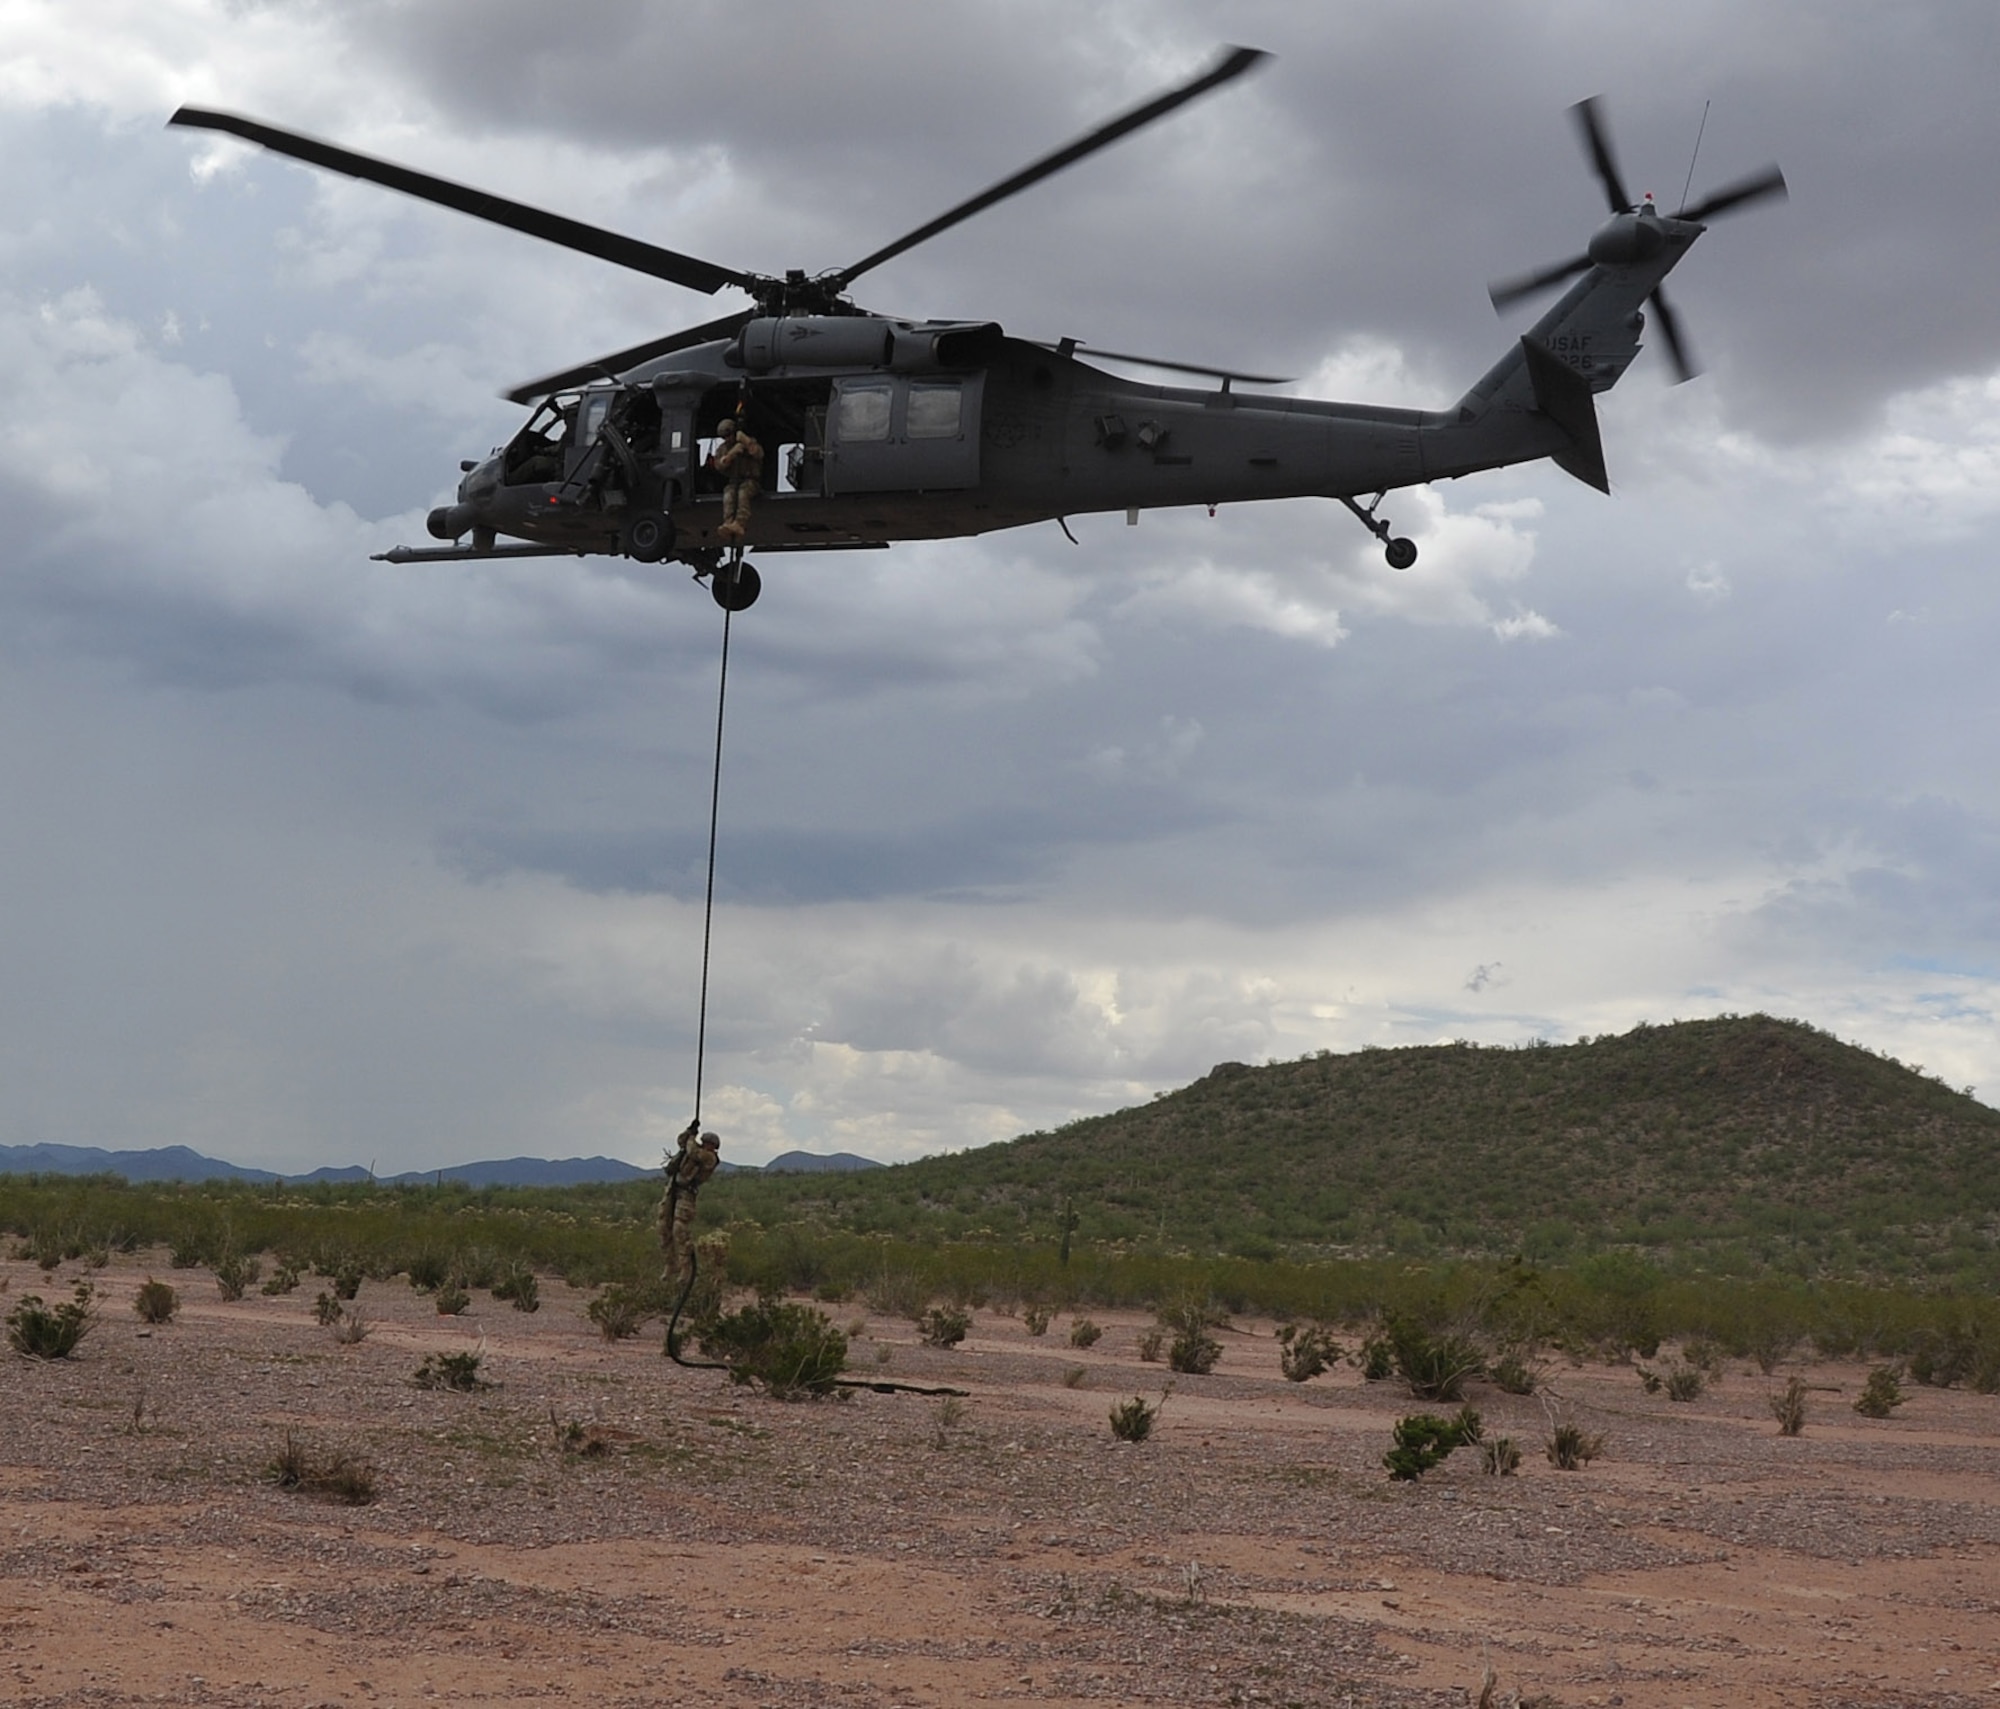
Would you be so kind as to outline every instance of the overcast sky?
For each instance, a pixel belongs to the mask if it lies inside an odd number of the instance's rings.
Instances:
[[[171,1145],[276,1169],[605,1153],[652,1165],[690,1112],[719,611],[685,575],[607,559],[396,567],[377,563],[520,418],[505,385],[734,307],[163,122],[184,101],[244,112],[738,267],[820,271],[852,260],[1241,41],[1277,55],[1257,76],[868,276],[869,306],[1297,376],[1310,394],[1437,407],[1456,399],[1537,312],[1494,317],[1484,283],[1577,251],[1604,211],[1563,109],[1601,93],[1631,186],[1678,203],[1707,101],[1694,193],[1779,160],[1793,196],[1715,223],[1671,283],[1702,377],[1675,388],[1656,348],[1602,404],[1611,498],[1544,465],[1392,496],[1383,508],[1424,553],[1405,574],[1331,501],[1094,519],[963,542],[774,561],[734,640],[704,1115],[746,1163],[795,1147],[904,1160],[1144,1100],[1215,1064],[1444,1039],[1557,1041],[1727,1011],[1796,1016],[2000,1100],[2000,435],[1999,8],[1951,3],[1256,5],[731,6],[620,0],[552,13],[545,0],[0,0],[0,362],[0,1144]]]

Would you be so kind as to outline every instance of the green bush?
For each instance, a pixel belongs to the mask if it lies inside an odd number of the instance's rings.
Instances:
[[[1906,1402],[1901,1389],[1898,1368],[1886,1364],[1871,1370],[1860,1395],[1853,1404],[1855,1410],[1865,1416],[1879,1419],[1891,1416],[1895,1408]]]
[[[71,1300],[51,1309],[38,1294],[25,1295],[7,1318],[9,1344],[23,1355],[42,1360],[69,1358],[97,1320],[92,1304],[93,1291],[88,1281],[78,1281]]]
[[[786,1400],[831,1395],[846,1364],[847,1338],[822,1311],[765,1296],[753,1304],[704,1324],[699,1331],[701,1350],[727,1365],[732,1381],[741,1384],[758,1383],[774,1398]]]
[[[1155,1326],[1141,1331],[1137,1339],[1137,1353],[1142,1362],[1158,1362],[1162,1356],[1166,1335],[1162,1328]]]
[[[179,1301],[177,1291],[169,1284],[158,1281],[149,1276],[135,1293],[134,1310],[142,1321],[149,1324],[162,1324],[170,1322],[178,1311]]]
[[[453,1353],[435,1353],[425,1357],[411,1380],[421,1389],[467,1392],[490,1386],[478,1374],[484,1357],[476,1351]]]
[[[1795,1437],[1801,1434],[1806,1420],[1805,1385],[1799,1377],[1793,1376],[1789,1381],[1785,1390],[1770,1397],[1771,1410],[1780,1427],[1781,1434],[1787,1437]]]
[[[1676,1365],[1667,1372],[1664,1381],[1665,1392],[1670,1400],[1677,1402],[1690,1402],[1700,1398],[1708,1383],[1701,1369],[1692,1365]]]
[[[529,1313],[539,1311],[539,1280],[533,1269],[517,1262],[506,1266],[491,1284],[490,1291],[494,1299],[509,1302],[518,1311]]]
[[[442,1252],[426,1250],[418,1253],[408,1260],[407,1271],[411,1287],[416,1291],[430,1293],[444,1286],[451,1274],[451,1262]]]
[[[455,1316],[463,1314],[470,1306],[470,1294],[454,1280],[437,1289],[435,1296],[435,1307],[438,1315]]]
[[[1337,1364],[1342,1356],[1342,1350],[1325,1326],[1303,1326],[1287,1324],[1276,1332],[1281,1345],[1281,1372],[1287,1380],[1298,1383],[1307,1381]]]
[[[1558,1469],[1572,1471],[1580,1469],[1603,1452],[1604,1442],[1602,1435],[1588,1433],[1573,1422],[1564,1421],[1555,1423],[1545,1445],[1545,1454],[1550,1463]]]
[[[969,1331],[971,1322],[969,1313],[955,1307],[941,1305],[932,1307],[917,1320],[917,1326],[921,1339],[928,1345],[944,1348],[955,1346],[961,1342]]]
[[[1537,1386],[1537,1377],[1535,1372],[1518,1353],[1509,1352],[1493,1362],[1486,1371],[1489,1379],[1504,1392],[1515,1395],[1524,1396],[1533,1394]]]
[[[277,1262],[272,1275],[262,1285],[260,1292],[267,1296],[277,1296],[288,1295],[298,1288],[301,1277],[301,1267],[293,1261],[282,1259]]]
[[[1068,1341],[1073,1348],[1086,1349],[1092,1346],[1101,1338],[1103,1331],[1100,1325],[1087,1317],[1079,1317],[1073,1322]]]
[[[1364,1338],[1359,1355],[1359,1364],[1364,1379],[1369,1382],[1384,1381],[1395,1373],[1395,1351],[1387,1334],[1378,1331]]]
[[[1448,1331],[1433,1331],[1410,1317],[1392,1320],[1388,1333],[1396,1369],[1416,1399],[1435,1401],[1460,1400],[1465,1383],[1483,1372],[1483,1352],[1469,1336]]]
[[[598,1328],[603,1340],[612,1341],[630,1338],[658,1311],[660,1303],[656,1289],[627,1283],[611,1283],[586,1307],[586,1315]]]
[[[1393,1480],[1414,1481],[1443,1461],[1456,1447],[1481,1441],[1482,1421],[1476,1410],[1465,1405],[1451,1420],[1428,1414],[1409,1415],[1397,1421],[1392,1431],[1393,1445],[1383,1456],[1383,1462]]]
[[[1167,1352],[1167,1359],[1170,1369],[1182,1374],[1207,1374],[1212,1371],[1223,1351],[1220,1342],[1200,1330],[1184,1328],[1175,1334]]]
[[[221,1297],[226,1301],[238,1301],[243,1298],[248,1286],[259,1279],[262,1272],[260,1263],[257,1258],[236,1253],[232,1251],[220,1258],[212,1268]]]
[[[1112,1406],[1109,1416],[1111,1430],[1117,1440],[1135,1443],[1143,1442],[1149,1437],[1160,1409],[1158,1404],[1150,1403],[1136,1396],[1129,1401],[1117,1403]]]
[[[331,1291],[322,1290],[317,1296],[314,1309],[317,1322],[323,1326],[330,1326],[338,1324],[344,1314],[344,1308],[339,1298]]]

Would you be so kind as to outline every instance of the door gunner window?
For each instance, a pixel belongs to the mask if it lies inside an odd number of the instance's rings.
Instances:
[[[906,414],[906,434],[909,439],[955,438],[961,433],[961,383],[955,380],[947,382],[912,382],[909,389]]]
[[[835,427],[836,438],[844,444],[887,440],[891,419],[892,389],[888,382],[856,384],[850,381],[842,384],[838,400]]]

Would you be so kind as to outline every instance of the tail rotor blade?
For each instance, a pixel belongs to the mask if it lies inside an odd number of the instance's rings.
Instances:
[[[1489,284],[1489,295],[1496,310],[1503,310],[1513,303],[1581,273],[1592,265],[1589,255],[1581,255],[1532,274]]]
[[[1788,188],[1782,172],[1775,164],[1712,193],[1699,202],[1681,211],[1676,217],[1698,222],[1754,201],[1772,197],[1783,199],[1788,197]]]
[[[1602,183],[1613,215],[1630,211],[1635,205],[1626,189],[1610,146],[1608,135],[1599,114],[1599,97],[1592,96],[1575,104],[1571,110],[1594,168]]]

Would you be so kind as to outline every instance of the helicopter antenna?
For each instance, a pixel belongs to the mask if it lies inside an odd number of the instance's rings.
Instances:
[[[1681,211],[1686,209],[1691,191],[1692,179],[1701,144],[1705,133],[1705,127],[1712,100],[1704,102],[1704,109],[1691,159],[1680,207]]]

